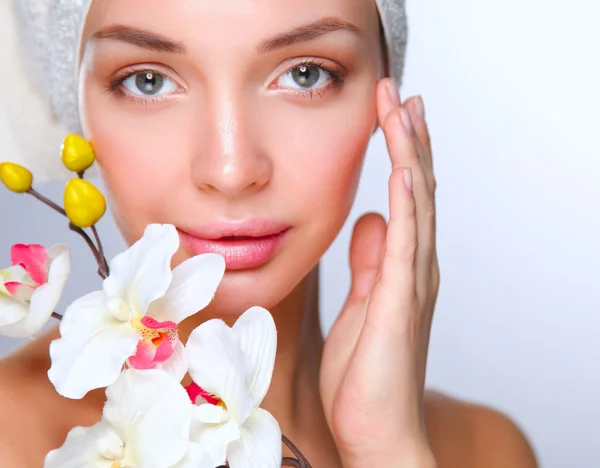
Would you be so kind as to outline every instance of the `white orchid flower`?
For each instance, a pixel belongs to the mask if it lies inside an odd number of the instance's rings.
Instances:
[[[201,423],[193,435],[194,440],[201,444],[209,452],[214,465],[221,465],[226,460],[231,468],[280,468],[282,460],[281,435],[280,427],[271,414],[259,407],[270,385],[276,353],[276,329],[271,314],[263,308],[253,307],[245,312],[230,329],[222,320],[215,319],[205,322],[192,332],[186,345],[189,359],[189,371],[194,383],[187,388],[189,395],[198,406],[197,417]]]
[[[222,256],[215,254],[205,254],[190,258],[171,271],[170,260],[179,247],[179,236],[174,226],[153,224],[147,227],[142,238],[123,253],[115,257],[110,265],[110,275],[103,283],[103,290],[91,293],[75,301],[66,311],[60,325],[61,338],[51,343],[50,352],[52,363],[48,375],[60,395],[70,398],[80,399],[90,390],[107,386],[116,381],[125,363],[134,368],[143,370],[161,368],[181,380],[187,371],[186,355],[177,333],[177,324],[205,307],[212,299],[225,271],[225,262]]]
[[[148,468],[214,468],[207,455],[200,446],[190,440],[194,407],[180,383],[170,375],[160,370],[139,371],[131,369],[123,372],[116,382],[106,389],[107,400],[101,421],[92,427],[76,427],[70,431],[63,446],[48,453],[45,459],[44,468],[129,468],[133,467]]]
[[[11,247],[11,267],[0,271],[0,335],[19,338],[32,337],[48,322],[59,301],[71,269],[71,260],[69,248],[64,245],[56,245],[47,250],[43,246],[35,244],[30,245],[18,244]]]

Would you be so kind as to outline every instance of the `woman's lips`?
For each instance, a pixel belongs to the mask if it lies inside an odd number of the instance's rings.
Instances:
[[[288,226],[268,234],[261,234],[265,231],[264,225],[258,227],[254,226],[246,228],[241,226],[205,229],[211,234],[193,235],[185,231],[178,229],[182,242],[192,254],[197,255],[207,253],[217,253],[224,257],[227,269],[233,270],[257,267],[267,262],[273,257],[289,228]],[[217,238],[215,232],[220,230],[228,234]],[[260,231],[261,235],[252,235]]]

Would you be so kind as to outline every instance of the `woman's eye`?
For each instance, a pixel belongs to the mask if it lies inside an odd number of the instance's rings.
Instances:
[[[148,70],[132,74],[122,82],[123,87],[129,92],[136,96],[151,97],[161,96],[175,92],[177,89],[177,84],[164,75],[156,72]]]
[[[320,88],[327,84],[332,78],[331,74],[323,68],[315,65],[306,64],[302,64],[283,74],[279,79],[277,83],[279,87],[285,87],[299,89],[309,89]]]

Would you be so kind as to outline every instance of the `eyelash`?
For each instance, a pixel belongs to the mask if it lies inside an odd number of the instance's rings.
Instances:
[[[146,66],[131,66],[121,71],[110,80],[106,87],[107,92],[117,94],[122,98],[129,99],[141,104],[146,105],[154,104],[165,97],[147,97],[143,98],[134,96],[123,89],[123,83],[132,76],[144,73],[151,73],[160,74],[168,78],[168,74],[162,73],[157,69]],[[342,78],[342,74],[335,71],[325,65],[326,61],[312,58],[310,59],[305,59],[287,69],[281,76],[301,66],[314,67],[318,68],[331,78],[330,84],[318,89],[307,89],[287,90],[287,92],[299,95],[305,98],[312,99],[316,93],[320,98],[324,98],[324,93],[330,88],[338,89],[345,85],[346,81]]]
[[[125,81],[133,76],[144,73],[150,73],[163,75],[168,77],[168,75],[159,71],[158,67],[154,68],[147,66],[131,66],[122,70],[110,79],[106,87],[107,92],[115,94],[124,99],[129,99],[137,103],[144,105],[150,105],[155,103],[164,98],[162,97],[150,97],[142,98],[134,95],[124,90],[123,85]]]
[[[324,65],[327,61],[320,59],[316,59],[312,58],[310,59],[305,59],[301,62],[295,64],[291,67],[287,69],[284,73],[288,73],[297,68],[303,66],[319,68],[321,70],[331,78],[331,83],[322,88],[316,89],[308,89],[291,91],[291,92],[302,95],[307,98],[312,99],[316,92],[320,98],[324,98],[324,92],[331,88],[338,89],[345,85],[346,81],[342,78],[341,74]]]

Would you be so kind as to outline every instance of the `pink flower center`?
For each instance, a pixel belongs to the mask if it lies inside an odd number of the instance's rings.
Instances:
[[[27,245],[23,244],[17,244],[12,246],[11,251],[11,261],[12,265],[20,265],[30,276],[34,283],[39,286],[48,282],[48,272],[51,261],[46,250],[43,246],[36,244]]]
[[[24,302],[29,302],[35,289],[48,282],[48,273],[51,262],[46,250],[43,246],[35,244],[30,245],[20,244],[12,245],[11,252],[11,261],[12,267],[0,272],[0,290],[17,300]]]
[[[199,397],[206,401],[207,403],[227,409],[226,404],[217,396],[206,391],[192,381],[191,385],[184,387],[189,396],[192,403],[196,404]]]
[[[134,368],[141,370],[154,369],[157,365],[166,361],[172,356],[179,341],[178,337],[176,324],[171,321],[160,322],[150,317],[144,317],[131,320],[130,325],[138,331],[141,336],[137,346],[136,353],[128,360],[130,365]]]
[[[31,285],[15,281],[5,282],[4,286],[9,295],[14,298],[20,301],[26,302],[30,300],[34,290],[38,288],[38,285]]]

